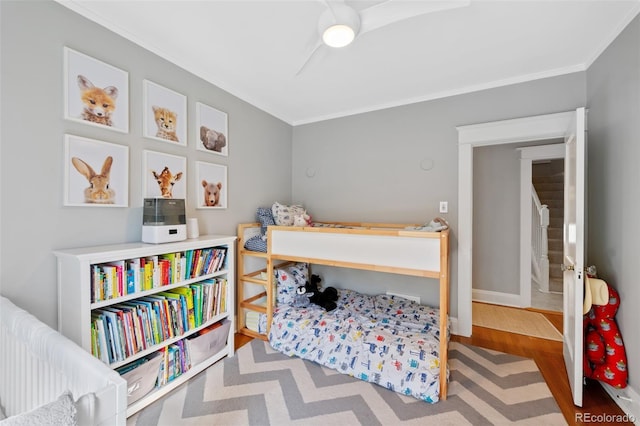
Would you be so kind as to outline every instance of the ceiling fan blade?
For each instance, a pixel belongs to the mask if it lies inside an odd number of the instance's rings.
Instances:
[[[399,1],[389,0],[359,11],[361,22],[360,35],[367,32],[416,16],[439,11],[444,10],[468,6],[471,0],[450,0],[436,1],[432,0],[414,1]]]
[[[309,64],[319,52],[318,51],[322,48],[323,44],[320,40],[318,40],[315,46],[311,51],[302,65],[298,70],[295,75],[299,75]]]

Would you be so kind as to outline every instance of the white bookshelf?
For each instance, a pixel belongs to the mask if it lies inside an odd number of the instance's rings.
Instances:
[[[226,309],[205,321],[197,327],[186,330],[181,334],[164,340],[119,360],[105,362],[112,368],[117,368],[128,364],[197,333],[201,330],[219,322],[231,322],[224,348],[198,363],[165,385],[155,389],[128,406],[127,416],[130,416],[155,401],[208,367],[226,356],[234,356],[235,256],[236,236],[214,235],[205,235],[198,238],[176,242],[160,244],[133,243],[62,250],[55,251],[58,267],[58,327],[60,332],[91,353],[92,349],[92,313],[126,302],[134,302],[141,297],[152,296],[162,292],[211,280],[226,281]],[[93,267],[119,261],[153,257],[173,253],[185,254],[189,251],[205,250],[210,248],[226,249],[225,257],[220,269],[194,277],[177,277],[175,282],[146,289],[142,289],[102,300],[96,300],[96,295],[92,288]]]

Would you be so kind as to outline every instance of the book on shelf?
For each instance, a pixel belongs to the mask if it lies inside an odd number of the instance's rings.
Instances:
[[[111,307],[106,307],[101,309],[108,319],[113,324],[114,344],[117,355],[117,361],[122,361],[133,354],[130,332],[125,322],[124,314],[121,310]]]
[[[146,296],[139,299],[151,303],[155,315],[158,337],[157,343],[163,341],[172,337],[169,330],[168,323],[167,314],[168,316],[167,308],[165,305],[165,300],[162,296],[151,295],[150,296]]]
[[[202,323],[202,283],[197,283],[190,285],[192,291],[194,304],[194,323],[195,327],[199,327]]]
[[[103,316],[100,313],[94,312],[92,314],[92,326],[96,332],[95,336],[96,340],[92,345],[92,354],[98,358],[105,363],[108,364],[112,362],[112,358],[110,354],[109,347],[107,340],[107,333],[105,329],[105,325]]]
[[[189,330],[188,324],[184,320],[187,316],[183,314],[187,311],[185,299],[183,307],[183,301],[180,294],[172,292],[162,292],[157,294],[164,297],[165,297],[169,306],[170,320],[170,324],[173,330],[173,335],[178,336]]]
[[[125,261],[123,260],[109,262],[105,266],[116,268],[111,270],[113,283],[113,299],[126,294],[125,263]]]
[[[174,380],[181,375],[188,371],[191,365],[189,355],[187,349],[186,349],[188,345],[185,345],[183,340],[182,340],[160,349],[159,352],[163,358],[159,368],[156,387],[161,387]]]
[[[128,294],[139,292],[142,290],[141,281],[141,258],[134,258],[127,261],[127,272],[128,282],[127,288],[133,290]]]
[[[124,358],[120,337],[120,333],[117,316],[111,312],[101,309],[100,312],[104,321],[108,347],[111,363],[122,361]]]
[[[186,302],[186,312],[187,320],[190,329],[196,328],[195,315],[195,311],[194,294],[193,290],[191,286],[185,286],[172,289],[171,292],[177,293],[182,295]]]
[[[135,339],[136,352],[143,350],[153,345],[150,333],[149,320],[147,315],[145,306],[135,301],[130,301],[128,302],[124,302],[115,306],[126,311],[128,311],[131,316],[131,325]]]

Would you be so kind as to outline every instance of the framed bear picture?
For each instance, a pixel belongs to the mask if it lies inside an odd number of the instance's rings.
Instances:
[[[196,168],[195,191],[197,195],[196,202],[196,208],[201,209],[227,209],[227,203],[228,186],[227,175],[227,166],[204,162],[196,162]]]
[[[226,113],[199,102],[196,105],[196,123],[197,149],[219,155],[228,156],[229,143],[228,132],[228,117]]]
[[[145,137],[165,142],[186,146],[187,142],[187,100],[186,96],[147,80],[143,80],[144,101],[143,123],[144,135]]]
[[[129,112],[128,73],[113,66],[64,46],[64,113],[66,119],[125,133],[129,132]]]

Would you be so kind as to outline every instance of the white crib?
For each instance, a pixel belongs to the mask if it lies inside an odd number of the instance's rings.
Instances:
[[[126,381],[117,373],[86,351],[24,310],[16,306],[7,298],[0,296],[0,404],[7,417],[24,413],[54,401],[66,391],[70,391],[76,406],[78,425],[122,425],[126,424],[127,390]]]

